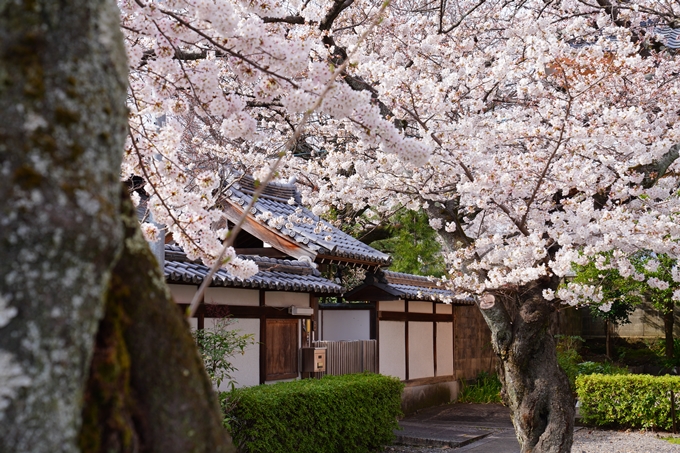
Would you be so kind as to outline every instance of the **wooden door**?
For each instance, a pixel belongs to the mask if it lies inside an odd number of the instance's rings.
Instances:
[[[298,319],[266,319],[266,334],[265,347],[266,351],[265,372],[265,380],[269,381],[296,378],[298,375]]]

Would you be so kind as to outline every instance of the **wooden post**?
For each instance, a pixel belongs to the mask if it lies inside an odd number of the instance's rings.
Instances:
[[[674,391],[672,387],[671,388],[670,397],[671,407],[672,427],[672,431],[674,434],[677,433],[677,428],[676,415],[675,404]]]
[[[405,380],[409,380],[409,372],[410,368],[409,359],[409,327],[408,314],[405,318]],[[405,313],[409,314],[409,301],[405,299],[404,303],[405,309]]]
[[[432,324],[433,328],[433,376],[437,377],[437,333],[438,323],[434,319]],[[437,314],[437,309],[436,302],[432,302],[432,310],[433,314]]]

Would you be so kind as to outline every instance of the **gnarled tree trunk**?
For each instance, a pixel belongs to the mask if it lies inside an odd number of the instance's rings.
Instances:
[[[499,376],[503,384],[503,400],[511,408],[512,419],[523,453],[567,453],[571,451],[575,415],[574,400],[566,375],[557,363],[554,339],[550,333],[550,324],[554,310],[553,304],[543,298],[542,291],[554,284],[548,280],[534,282],[521,288],[484,294],[480,299],[479,307],[491,330],[493,347],[499,358]]]

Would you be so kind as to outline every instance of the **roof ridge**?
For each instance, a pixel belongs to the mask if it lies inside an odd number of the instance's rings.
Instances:
[[[309,262],[298,260],[291,260],[260,256],[261,255],[236,255],[240,258],[255,262],[261,271],[278,271],[290,274],[320,276],[320,272]],[[180,246],[172,244],[165,244],[165,251],[166,261],[175,262],[183,262],[201,265],[204,265],[200,259],[192,260],[188,259],[185,251]]]
[[[431,276],[424,276],[397,272],[386,270],[384,271],[385,276],[389,283],[398,284],[403,284],[408,285],[414,283],[412,286],[422,286],[434,288],[442,288],[438,278]]]

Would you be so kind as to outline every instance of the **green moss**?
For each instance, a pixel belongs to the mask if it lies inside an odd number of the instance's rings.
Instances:
[[[680,445],[680,438],[674,437],[662,437],[662,439],[672,444],[676,444]]]
[[[133,420],[134,406],[132,402],[130,387],[130,358],[123,334],[125,327],[128,323],[121,302],[130,292],[128,286],[113,274],[107,298],[105,318],[100,322],[96,340],[96,346],[91,365],[90,374],[84,400],[82,424],[79,439],[80,450],[86,452],[129,452],[133,451],[135,432]]]
[[[40,149],[47,152],[48,154],[53,155],[57,150],[57,145],[56,141],[52,135],[48,133],[42,133],[34,132],[31,136],[31,141]]]
[[[29,190],[37,188],[41,184],[43,180],[43,176],[33,168],[30,165],[24,164],[15,170],[13,176],[13,183],[18,186],[25,190]]]
[[[61,125],[68,127],[79,122],[81,118],[80,114],[78,112],[70,110],[61,106],[55,108],[54,114],[56,122]]]

